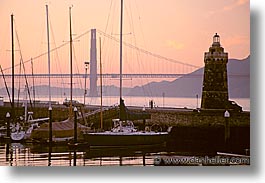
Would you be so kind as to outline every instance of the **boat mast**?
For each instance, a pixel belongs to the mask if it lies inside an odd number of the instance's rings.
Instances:
[[[70,109],[69,113],[69,117],[71,120],[73,116],[72,113],[72,87],[73,89],[72,80],[72,35],[71,20],[71,7],[72,9],[71,5],[69,8],[69,12],[70,28],[70,104],[69,111]]]
[[[121,10],[120,25],[120,108],[119,117],[121,120],[121,112],[122,96],[122,41],[123,35],[122,37],[123,29],[123,0],[121,0]]]
[[[49,142],[52,143],[52,114],[51,99],[50,81],[50,47],[49,32],[49,22],[48,9],[48,5],[46,5],[46,10],[47,26],[47,34],[48,50],[48,67],[49,83],[49,87],[48,91],[49,95],[49,109],[48,107],[49,115]]]
[[[121,0],[121,12],[120,27],[120,106],[122,102],[122,41],[123,35],[122,37],[123,29],[123,0]]]
[[[101,103],[100,120],[101,118],[101,129],[103,129],[103,118],[102,103],[102,67],[101,52],[101,37],[100,39],[100,89]]]
[[[12,109],[11,109],[12,111],[11,112],[12,119],[13,123],[15,119],[14,102],[14,36],[13,32],[14,34],[13,25],[13,14],[11,14],[11,38],[12,50],[11,48],[12,56],[12,101],[11,105]]]
[[[50,45],[49,30],[49,22],[48,9],[48,5],[46,5],[46,10],[47,26],[47,36],[48,52],[48,74],[49,78],[48,79],[49,87],[48,91],[49,99],[49,108],[51,108],[51,91],[50,87],[51,89],[50,84]]]
[[[25,90],[24,88],[25,95],[24,108],[25,108],[24,111],[24,122],[27,122],[28,116],[27,117],[28,109],[27,103],[28,105],[27,100],[27,92],[28,88],[27,90],[27,85],[25,85]]]
[[[35,88],[34,75],[33,68],[34,70],[33,65],[33,60],[31,57],[31,61],[32,75],[32,80],[33,84],[32,82],[33,86],[33,104],[35,108],[35,99],[36,101],[35,96]]]

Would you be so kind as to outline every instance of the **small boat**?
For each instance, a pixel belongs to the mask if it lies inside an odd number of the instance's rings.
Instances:
[[[30,139],[31,135],[33,130],[38,128],[40,127],[39,124],[44,122],[50,119],[48,118],[31,119],[33,118],[31,117],[25,122],[18,122],[14,125],[11,126],[11,132],[10,137],[12,141],[20,141]],[[33,112],[28,112],[31,113]]]
[[[114,127],[109,131],[99,132],[91,132],[83,134],[84,138],[84,141],[88,143],[89,146],[118,146],[116,147],[125,146],[140,146],[153,145],[164,144],[166,141],[168,136],[168,132],[145,131],[138,131],[134,126],[133,122],[128,120],[124,121],[122,121],[119,119],[113,119],[113,123]]]
[[[74,120],[69,118],[65,120],[58,122],[53,122],[52,125],[53,132],[52,141],[60,143],[72,141],[74,137]],[[33,131],[31,134],[31,138],[35,141],[48,142],[49,140],[49,123],[43,123],[40,127],[34,130]],[[82,125],[79,123],[77,123],[77,132],[78,136],[81,136],[81,131],[85,130],[89,130],[88,129],[86,126]]]
[[[14,132],[11,132],[10,136],[12,141],[21,141],[23,140],[25,136],[25,132],[21,127],[19,124],[20,123],[17,123],[15,128]]]
[[[27,102],[27,88],[25,88],[25,96],[26,96],[23,106],[24,104],[24,109],[25,113],[24,116],[20,116],[16,123],[11,125],[11,132],[10,137],[12,141],[20,141],[30,139],[31,134],[33,130],[40,127],[39,124],[49,120],[49,118],[43,118],[33,119],[33,112],[29,111],[28,113]]]
[[[83,106],[83,104],[76,100],[72,100],[72,105],[75,106]],[[70,103],[71,101],[66,98],[63,102],[63,106],[64,105],[67,107],[71,106],[70,105]]]

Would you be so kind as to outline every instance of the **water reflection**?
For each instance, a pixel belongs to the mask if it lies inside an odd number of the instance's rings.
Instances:
[[[232,158],[237,161],[230,164],[232,162],[225,162],[225,164],[219,161],[221,157],[213,153],[212,155],[206,154],[200,154],[193,152],[190,155],[185,152],[168,152],[163,146],[137,147],[107,148],[97,148],[91,147],[72,149],[65,145],[63,146],[56,145],[32,144],[11,143],[9,144],[0,144],[0,166],[134,166],[175,165],[187,166],[210,165],[249,165],[250,163],[250,157],[241,155],[233,157]],[[206,158],[207,162],[197,163],[198,158]],[[181,165],[180,162],[176,162],[176,160],[184,160]],[[229,160],[227,156],[224,156],[225,160]]]
[[[52,147],[53,146],[49,145],[48,158],[48,166],[51,166],[51,159],[52,153],[51,155],[52,151]]]
[[[6,149],[5,147],[6,151],[6,161],[9,161],[9,153],[10,155],[9,150],[9,144],[6,144]]]
[[[91,148],[72,150],[67,146],[53,146],[49,145],[31,144],[12,143],[8,144],[0,144],[0,165],[3,166],[115,166],[147,166],[153,165],[155,155],[160,154],[164,149],[159,147],[151,148],[104,148],[106,149],[98,148]]]

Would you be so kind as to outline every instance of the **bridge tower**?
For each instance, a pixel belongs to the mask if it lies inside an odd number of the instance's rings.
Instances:
[[[97,87],[97,55],[96,38],[96,29],[91,29],[91,38],[90,55],[90,89],[89,96],[92,97],[96,97],[98,96]]]
[[[224,48],[221,46],[220,41],[220,36],[216,33],[213,38],[213,42],[211,47],[209,48],[209,52],[205,52],[204,59],[205,64],[204,73],[202,97],[201,108],[204,109],[225,109],[229,98],[228,93],[227,70],[228,57],[228,53],[224,52]]]

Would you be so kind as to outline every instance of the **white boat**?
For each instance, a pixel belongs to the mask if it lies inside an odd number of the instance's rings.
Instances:
[[[138,131],[134,126],[133,122],[131,121],[122,121],[119,119],[115,119],[113,120],[114,126],[111,131],[97,132],[92,133],[94,132],[85,133],[84,135],[84,139],[88,144],[90,146],[103,146],[107,147],[112,146],[110,147],[117,146],[117,147],[124,146],[136,146],[155,145],[164,144],[166,141],[168,136],[168,132],[143,131]]]
[[[25,131],[15,131],[17,132],[12,132],[10,135],[11,139],[13,140],[11,141],[20,141],[24,140],[25,135]]]
[[[122,34],[123,0],[121,2],[121,16],[120,39],[120,107],[119,105],[120,111],[120,119],[113,119],[113,127],[111,131],[97,132],[84,132],[83,135],[84,140],[91,146],[106,146],[110,147],[119,146],[134,146],[151,145],[164,144],[166,141],[168,136],[168,132],[155,132],[151,130],[149,131],[138,131],[134,126],[132,121],[128,121],[131,119],[136,119],[132,116],[136,116],[141,117],[144,117],[140,119],[145,119],[146,114],[134,114],[127,109],[124,104],[122,97]],[[102,113],[101,115],[101,129],[102,127]],[[101,95],[102,98],[102,92]],[[102,111],[102,105],[101,108]]]
[[[44,122],[50,119],[48,118],[31,119],[33,118],[31,117],[25,122],[18,122],[14,125],[11,126],[11,132],[10,137],[12,141],[20,141],[30,139],[30,137],[32,133],[33,130],[39,128],[39,123]]]
[[[27,105],[27,88],[25,88],[25,94],[24,107],[25,115],[20,117],[18,122],[14,124],[11,124],[11,132],[10,137],[12,141],[20,141],[30,139],[31,134],[33,130],[40,127],[39,124],[40,123],[49,120],[49,118],[45,118],[33,119],[33,112],[28,112]]]

